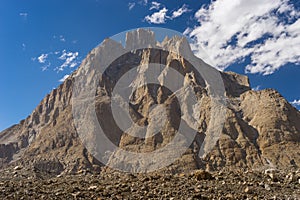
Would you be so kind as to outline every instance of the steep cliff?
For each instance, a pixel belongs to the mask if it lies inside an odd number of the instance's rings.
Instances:
[[[221,168],[235,168],[239,167],[256,168],[267,166],[282,168],[300,166],[300,113],[293,107],[277,92],[271,89],[259,91],[252,91],[247,77],[231,72],[218,72],[223,81],[227,99],[227,103],[224,126],[220,137],[213,149],[203,158],[199,157],[200,149],[210,125],[211,113],[213,107],[212,100],[208,92],[209,84],[201,74],[197,73],[192,65],[183,58],[192,53],[186,40],[178,37],[167,38],[160,43],[156,41],[153,32],[142,30],[138,30],[127,35],[126,47],[117,42],[108,39],[101,45],[90,52],[79,68],[56,89],[46,96],[29,116],[18,124],[0,133],[0,166],[17,162],[31,165],[40,170],[73,173],[82,169],[99,170],[103,164],[94,157],[94,152],[89,152],[79,136],[74,121],[72,96],[75,78],[82,74],[87,74],[85,85],[95,78],[96,74],[91,66],[96,65],[99,59],[115,52],[104,52],[105,44],[124,54],[112,62],[109,67],[102,75],[97,86],[94,109],[106,135],[114,144],[124,150],[137,153],[151,152],[166,147],[178,132],[179,121],[185,111],[180,109],[178,99],[164,86],[149,85],[137,88],[133,92],[130,103],[130,111],[132,120],[137,124],[146,125],[146,133],[149,134],[146,138],[136,137],[121,130],[117,125],[112,115],[111,104],[111,95],[116,82],[126,72],[136,65],[145,66],[138,69],[147,71],[150,63],[157,63],[162,65],[161,77],[167,77],[170,73],[170,68],[177,70],[192,87],[197,99],[201,104],[198,108],[196,135],[192,143],[182,156],[166,169],[172,171],[184,171],[193,169],[204,168],[211,170],[217,170]],[[108,161],[113,166],[120,166],[130,159],[117,150],[108,155]],[[126,48],[135,47],[137,38],[146,38],[151,42],[152,47],[126,52]],[[137,172],[142,163],[131,163],[131,168]],[[161,113],[163,109],[152,107],[157,104],[166,107],[166,113]],[[133,85],[146,80],[141,76],[132,83]],[[188,96],[189,92],[178,92],[180,97],[184,98]],[[158,134],[152,135],[157,126],[162,126]],[[164,155],[156,159],[163,160],[170,159]],[[179,49],[183,56],[171,52]],[[164,120],[162,116],[167,116],[167,123],[159,124]],[[199,62],[200,67],[208,67],[203,63]],[[154,47],[163,47],[166,51]],[[192,123],[187,120],[187,124]]]

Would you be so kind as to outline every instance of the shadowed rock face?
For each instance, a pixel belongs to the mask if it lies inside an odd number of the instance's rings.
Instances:
[[[95,110],[99,121],[109,139],[116,145],[127,151],[138,152],[150,152],[163,147],[171,141],[176,133],[180,117],[182,113],[177,100],[168,89],[162,86],[150,85],[138,88],[133,93],[130,106],[131,119],[136,123],[147,126],[150,133],[158,121],[151,121],[150,111],[155,103],[166,107],[168,123],[165,124],[158,134],[142,139],[125,133],[117,127],[111,113],[110,105],[111,101],[110,96],[116,80],[120,77],[134,65],[145,65],[151,63],[159,63],[177,70],[185,77],[185,81],[192,83],[197,99],[202,104],[199,108],[197,134],[192,144],[182,157],[165,169],[173,172],[186,171],[201,168],[212,170],[217,170],[221,168],[257,168],[268,166],[283,168],[300,165],[300,113],[293,107],[277,92],[271,89],[256,91],[252,91],[247,77],[231,72],[220,72],[225,87],[227,100],[226,119],[221,136],[214,148],[204,159],[200,159],[198,155],[210,121],[210,112],[212,108],[211,100],[207,90],[208,86],[201,74],[193,73],[193,66],[178,55],[156,49],[142,49],[134,52],[130,52],[115,60],[100,79],[96,93]],[[0,166],[4,167],[8,163],[19,162],[32,165],[42,171],[53,171],[54,168],[67,173],[73,173],[85,168],[96,170],[103,165],[89,153],[82,143],[76,131],[73,119],[72,108],[72,88],[74,84],[74,77],[83,73],[89,73],[87,80],[93,79],[95,75],[88,66],[95,64],[95,57],[99,56],[99,49],[104,46],[99,46],[90,52],[79,68],[56,89],[46,96],[31,114],[18,124],[0,133]],[[185,57],[192,53],[185,39],[176,37],[169,39],[165,39],[160,45],[153,41],[153,45],[159,45],[171,50],[175,48],[182,49]],[[140,37],[148,32],[139,30],[127,36],[126,45],[137,46],[133,42],[135,37]],[[125,157],[118,161],[112,158],[120,152],[113,152],[108,159],[116,165],[129,158]],[[125,52],[121,44],[108,39],[104,44],[114,46]],[[146,38],[155,37],[151,32]],[[154,113],[159,114],[160,110],[156,109]]]

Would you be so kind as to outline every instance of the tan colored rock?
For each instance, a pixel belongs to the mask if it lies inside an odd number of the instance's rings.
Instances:
[[[183,75],[184,84],[191,84],[199,102],[195,119],[191,119],[183,115],[187,125],[197,130],[197,134],[193,142],[180,159],[164,169],[170,172],[182,172],[201,168],[209,171],[224,168],[236,169],[250,168],[258,169],[270,167],[274,168],[299,167],[300,163],[299,151],[300,147],[300,113],[292,106],[277,92],[271,89],[256,91],[252,91],[247,77],[231,72],[218,72],[214,69],[215,74],[221,74],[224,84],[227,98],[226,119],[221,136],[211,152],[201,160],[198,155],[207,132],[210,127],[211,110],[216,109],[209,95],[210,83],[204,80],[204,74],[194,73],[193,66],[180,56],[171,52],[147,49],[127,53],[112,63],[107,73],[113,80],[108,79],[102,75],[96,93],[96,98],[95,108],[98,119],[108,137],[114,144],[122,149],[138,153],[150,152],[164,147],[171,142],[177,132],[180,118],[179,107],[175,97],[164,87],[147,86],[138,88],[133,92],[131,101],[130,114],[133,121],[138,124],[143,125],[148,124],[147,133],[149,137],[142,139],[123,132],[117,127],[111,115],[110,102],[110,96],[114,86],[113,82],[119,78],[134,65],[145,64],[138,70],[147,70],[147,63],[163,63],[164,70],[159,76],[160,83],[164,84],[167,76],[171,74],[170,68],[175,69]],[[84,169],[99,169],[102,164],[87,151],[79,137],[75,127],[72,111],[72,88],[74,84],[74,78],[81,74],[89,75],[81,84],[89,85],[93,83],[96,73],[90,66],[98,64],[100,58],[126,52],[126,48],[119,43],[107,38],[102,44],[90,52],[79,68],[56,89],[46,96],[29,116],[18,124],[0,133],[0,167],[20,159],[19,163],[41,166],[40,169],[48,168],[37,164],[44,159],[52,166],[60,166],[58,172],[75,173]],[[133,42],[135,38],[146,37],[152,41],[151,45],[155,47],[160,46],[170,51],[179,50],[183,53],[184,57],[192,57],[192,52],[186,40],[178,37],[167,38],[161,43],[155,41],[152,32],[140,30],[127,36],[127,45],[134,47],[138,45]],[[166,107],[167,122],[157,134],[153,135],[155,129],[163,120],[164,112],[159,109],[151,113],[153,106],[157,103]],[[107,153],[108,160],[115,165],[119,165],[131,159],[124,155],[114,160],[114,156],[119,155],[120,151]],[[133,87],[146,80],[143,74],[132,83]],[[144,163],[130,163],[135,170],[141,167]],[[106,45],[118,50],[107,52],[103,51]],[[167,155],[157,158],[157,162],[169,159]],[[183,98],[187,97],[189,93],[184,91],[178,94]],[[188,105],[181,108],[184,113],[188,111]],[[207,67],[203,62],[199,62],[203,68]],[[159,117],[154,119],[156,113]],[[139,39],[140,43],[146,42]]]
[[[210,180],[214,179],[211,173],[208,172],[203,170],[197,170],[193,172],[193,175],[198,181],[203,180]]]

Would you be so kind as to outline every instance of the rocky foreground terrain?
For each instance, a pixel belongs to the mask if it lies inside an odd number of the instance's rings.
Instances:
[[[300,112],[286,101],[278,92],[272,89],[257,91],[252,90],[247,77],[231,72],[219,72],[194,56],[187,41],[181,37],[166,38],[160,42],[156,41],[154,33],[148,30],[139,29],[126,34],[126,46],[111,39],[107,39],[100,45],[90,52],[79,68],[56,89],[46,96],[27,118],[0,133],[0,199],[300,199],[299,167],[300,163]],[[130,116],[136,124],[145,125],[147,133],[151,133],[163,119],[160,110],[151,110],[154,105],[162,105],[166,107],[167,121],[157,134],[142,138],[133,136],[117,127],[110,108],[112,91],[117,80],[134,66],[144,66],[137,69],[146,73],[151,63],[161,64],[163,70],[159,75],[161,82],[158,86],[149,85],[137,88],[130,88],[134,91],[130,103]],[[78,133],[78,125],[74,121],[74,112],[73,89],[77,79],[82,76],[84,85],[89,85],[96,78],[96,71],[93,66],[98,65],[102,59],[120,51],[125,53],[129,46],[138,45],[134,42],[146,42],[140,38],[147,38],[150,42],[146,48],[128,52],[112,62],[106,71],[101,74],[95,93],[95,105],[85,106],[84,110],[94,110],[99,123],[103,128],[106,135],[117,148],[107,152],[99,151],[101,142],[91,123],[85,124],[88,145],[84,144]],[[143,174],[136,173],[148,168],[146,162],[167,162],[172,154],[164,154],[154,159],[133,161],[132,157],[122,154],[122,150],[140,155],[161,149],[168,145],[178,133],[180,119],[190,128],[185,134],[196,131],[196,135],[180,157],[161,171]],[[209,132],[215,128],[213,112],[218,110],[210,93],[217,77],[221,78],[226,98],[226,112],[221,116],[225,119],[220,136],[213,147],[207,151],[204,157],[199,157],[204,144],[214,141]],[[179,111],[178,99],[164,87],[164,81],[171,73],[171,68],[177,70],[183,77],[184,85],[191,86],[198,102],[192,105],[184,104]],[[108,170],[96,157],[101,158],[105,157],[109,166],[123,169],[132,173],[124,173]],[[182,90],[175,91],[183,100],[191,95],[185,86]],[[128,87],[146,81],[142,72]],[[209,80],[195,70],[195,65],[211,76]],[[189,112],[189,106],[193,107],[193,118],[188,118],[183,114]],[[192,57],[196,61],[193,66],[182,57]],[[181,143],[185,143],[189,140],[182,137]],[[212,139],[207,141],[206,137]]]
[[[123,173],[114,171],[108,173],[104,170],[98,174],[92,174],[87,171],[81,171],[74,175],[63,175],[53,176],[53,174],[43,173],[29,169],[24,169],[19,166],[1,171],[0,184],[0,199],[7,199],[93,199],[97,200],[106,199],[114,199],[118,200],[125,199],[181,199],[185,200],[192,199],[274,199],[300,199],[300,172],[295,170],[285,171],[271,170],[223,171],[209,173],[203,170],[198,170],[187,173],[174,174],[162,173],[140,174]]]

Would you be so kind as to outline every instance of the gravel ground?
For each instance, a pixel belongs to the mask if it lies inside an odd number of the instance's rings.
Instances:
[[[285,172],[273,170],[236,172],[219,172],[211,173],[200,170],[188,173],[176,174],[175,175],[158,173],[146,174],[129,174],[118,172],[92,174],[82,171],[75,175],[60,175],[56,176],[34,172],[17,167],[0,171],[0,199],[85,199],[171,199],[185,199],[252,199],[300,199],[300,173],[296,171]]]

